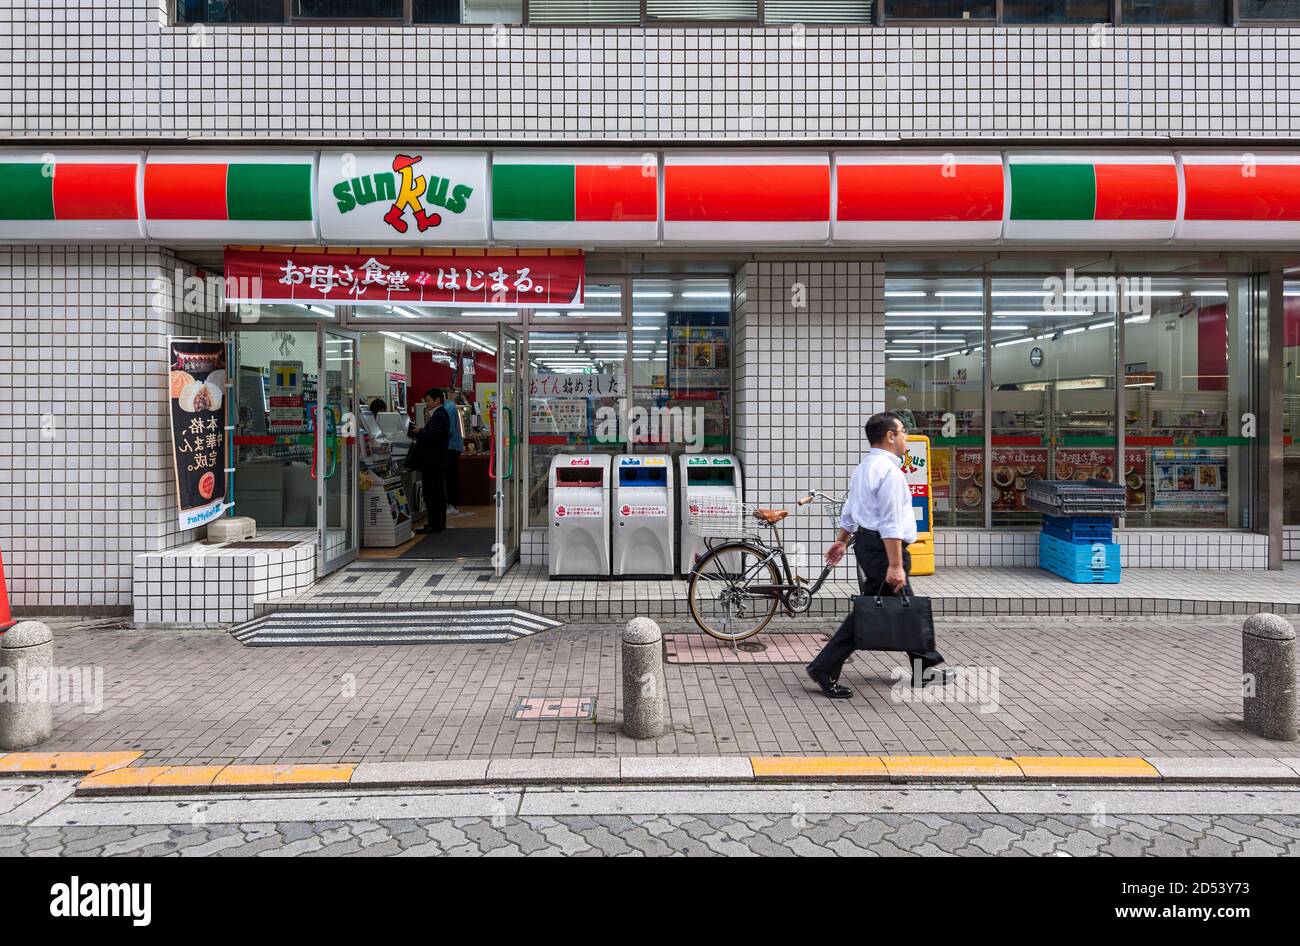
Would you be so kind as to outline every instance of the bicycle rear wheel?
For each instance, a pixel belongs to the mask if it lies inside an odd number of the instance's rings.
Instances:
[[[760,632],[776,614],[779,604],[775,597],[757,595],[747,590],[750,585],[780,585],[781,578],[774,562],[765,562],[768,552],[740,542],[717,547],[704,555],[693,570],[689,578],[688,600],[691,616],[700,628],[717,639],[734,642],[748,638]]]

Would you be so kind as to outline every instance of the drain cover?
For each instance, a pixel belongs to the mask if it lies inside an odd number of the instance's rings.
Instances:
[[[367,645],[461,643],[507,643],[562,625],[559,621],[519,609],[478,609],[474,610],[358,611],[343,610],[327,611],[292,610],[275,612],[231,628],[231,635],[247,646]]]
[[[737,644],[737,649],[747,652],[761,652],[767,649],[766,643],[758,642],[745,641]]]

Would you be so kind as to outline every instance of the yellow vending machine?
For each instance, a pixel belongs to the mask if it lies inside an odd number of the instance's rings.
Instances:
[[[927,436],[909,434],[906,454],[902,468],[911,491],[914,515],[916,519],[917,540],[908,547],[911,558],[911,576],[933,575],[935,570],[933,523],[933,492],[931,487],[930,440]]]

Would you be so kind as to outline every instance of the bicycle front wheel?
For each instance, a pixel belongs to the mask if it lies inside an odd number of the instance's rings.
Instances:
[[[779,605],[777,598],[753,593],[749,588],[754,585],[780,585],[781,581],[775,562],[765,561],[768,553],[755,547],[737,543],[717,547],[702,557],[690,575],[688,590],[688,602],[691,615],[698,626],[711,636],[724,641],[739,641],[759,633],[773,618]]]

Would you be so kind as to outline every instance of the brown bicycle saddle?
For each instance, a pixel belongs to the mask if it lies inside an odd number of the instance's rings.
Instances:
[[[755,517],[771,525],[772,525],[786,518],[789,514],[788,510],[782,509],[757,509],[754,513]]]

